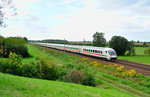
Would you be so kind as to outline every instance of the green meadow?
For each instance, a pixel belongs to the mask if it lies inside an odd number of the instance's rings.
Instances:
[[[149,64],[150,66],[150,56],[145,54],[144,51],[148,48],[146,47],[135,47],[135,51],[136,55],[134,56],[118,56],[119,59],[121,59],[134,62],[141,63]]]

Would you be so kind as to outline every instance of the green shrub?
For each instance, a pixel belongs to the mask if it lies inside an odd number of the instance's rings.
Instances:
[[[17,54],[22,56],[23,57],[29,57],[28,49],[27,49],[25,40],[23,38],[19,37],[8,37],[10,38],[6,38],[4,41],[4,47],[6,51],[5,50],[5,55],[3,56],[8,57],[10,51]]]
[[[51,61],[47,61],[43,59],[40,59],[38,63],[40,67],[40,71],[42,75],[42,78],[45,79],[52,80],[56,80],[58,77],[57,71],[58,72],[56,67],[55,67]]]
[[[96,84],[96,83],[95,79],[93,75],[89,73],[88,72],[86,76],[88,76],[86,78],[82,80],[82,84],[84,85],[95,86]]]
[[[11,74],[17,75],[21,75],[22,74],[21,67],[22,63],[21,60],[22,62],[22,57],[21,56],[14,53],[10,52],[9,57],[9,62],[7,72]]]
[[[75,65],[71,64],[67,64],[63,66],[62,66],[59,71],[59,80],[67,82],[71,82],[85,85],[94,86],[96,85],[96,82],[94,77],[92,73],[90,73],[87,67],[86,67],[82,64],[76,64],[78,65],[74,64]]]
[[[6,73],[8,72],[6,72],[9,67],[9,65],[8,61],[4,60],[1,60],[0,63],[0,72]]]
[[[86,74],[85,71],[82,70],[72,69],[68,72],[67,73],[65,76],[65,81],[68,82],[76,83],[81,84],[84,78],[85,79],[86,78]]]
[[[43,59],[39,58],[38,57],[37,62],[27,63],[23,64],[22,62],[22,58],[21,56],[14,53],[10,52],[9,59],[8,63],[7,61],[1,61],[0,64],[0,72],[8,73],[12,74],[17,75],[28,77],[38,78],[50,80],[56,80],[58,78],[57,69],[53,64],[51,61],[47,61]]]

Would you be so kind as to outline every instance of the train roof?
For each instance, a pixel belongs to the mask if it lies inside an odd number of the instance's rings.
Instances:
[[[99,49],[104,50],[114,50],[111,48],[101,47],[87,46],[75,45],[71,45],[61,44],[47,43],[39,43],[42,44],[53,45],[58,46],[62,46],[76,48],[81,48],[86,49],[90,49],[94,50],[92,49],[97,50],[101,50]]]

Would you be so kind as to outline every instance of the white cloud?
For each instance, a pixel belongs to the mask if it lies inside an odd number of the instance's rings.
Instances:
[[[150,18],[149,16],[150,6],[145,6],[147,0],[138,0],[140,1],[132,0],[128,1],[116,0],[78,0],[80,1],[74,0],[64,0],[64,2],[60,2],[56,1],[54,2],[50,0],[48,3],[44,0],[16,0],[15,3],[18,8],[18,16],[9,20],[10,26],[15,26],[10,29],[11,28],[9,28],[2,33],[7,32],[7,33],[3,35],[7,36],[12,35],[12,34],[8,34],[8,31],[12,31],[13,29],[13,35],[26,35],[31,39],[59,38],[62,39],[67,38],[65,39],[72,40],[81,40],[85,39],[88,40],[92,40],[92,36],[96,31],[100,32],[104,32],[107,40],[108,42],[112,36],[117,35],[125,36],[125,37],[130,39],[130,40],[138,38],[143,40],[142,36],[139,36],[135,37],[136,33],[140,34],[138,33],[145,32],[147,36],[148,31],[150,31]],[[43,15],[43,13],[37,8],[41,6],[43,6],[41,11],[46,11],[47,13]],[[10,24],[13,22],[15,24]],[[41,4],[40,6],[37,4]],[[16,28],[16,33],[15,31]],[[23,33],[25,34],[20,34]]]

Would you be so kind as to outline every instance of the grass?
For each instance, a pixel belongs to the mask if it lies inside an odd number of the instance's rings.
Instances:
[[[135,51],[136,55],[146,55],[144,52],[147,48],[148,47],[135,47]]]
[[[136,56],[118,56],[119,59],[121,59],[134,62],[141,63],[149,64],[150,66],[150,56],[147,55],[143,52],[148,48],[146,47],[135,47]]]
[[[125,60],[134,62],[141,63],[149,64],[150,66],[150,56],[120,56],[117,58],[122,59],[124,59]]]
[[[108,96],[115,97],[120,97],[120,96],[124,97],[137,96],[146,95],[148,94],[144,92],[140,93],[139,90],[142,91],[146,91],[148,90],[144,88],[139,85],[135,84],[130,81],[129,80],[127,84],[122,83],[127,81],[128,80],[123,80],[119,78],[113,77],[110,75],[98,72],[90,67],[89,67],[91,71],[95,73],[98,85],[96,86],[100,88],[98,88],[85,86],[72,84],[64,83],[63,82],[49,81],[36,79],[32,79],[21,77],[13,76],[5,74],[0,74],[0,87],[2,87],[0,90],[0,95],[4,96],[5,95],[9,97],[9,96],[13,96],[11,94],[14,96],[20,95],[21,96],[45,96],[60,97],[68,96],[68,95],[72,97],[82,96],[84,97],[85,96],[89,97],[93,96],[110,97]],[[28,45],[28,48],[29,52],[32,56],[33,57],[23,59],[23,62],[28,62],[36,61],[37,56],[38,57],[42,57],[53,62],[58,65],[67,64],[81,64],[81,62],[82,60],[78,57],[53,50],[47,48],[32,46],[34,45]],[[116,81],[113,80],[116,79]],[[136,87],[135,89],[133,88]],[[138,87],[139,89],[136,88]],[[29,86],[28,84],[29,82]]]
[[[0,96],[3,97],[39,97],[65,97],[69,96],[74,97],[132,97],[134,96],[128,93],[122,92],[119,89],[118,91],[113,89],[106,89],[93,87],[85,86],[69,83],[60,82],[54,81],[43,80],[39,79],[27,78],[15,76],[7,74],[4,74],[0,73]]]

